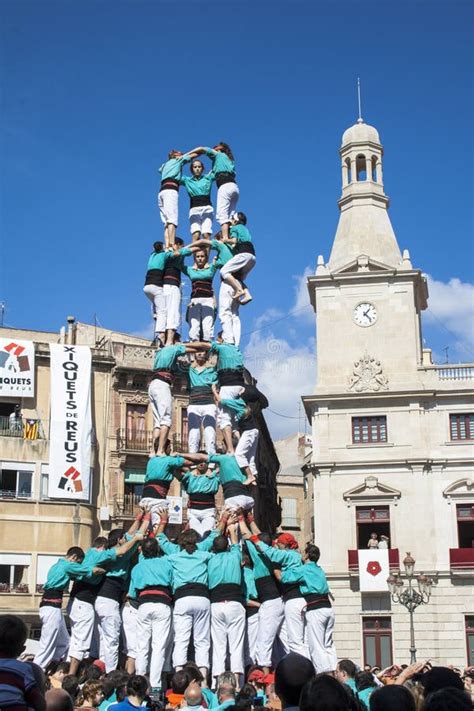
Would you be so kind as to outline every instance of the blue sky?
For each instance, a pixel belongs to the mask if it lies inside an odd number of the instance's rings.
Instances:
[[[339,148],[342,132],[356,120],[356,77],[361,75],[364,119],[378,128],[384,145],[384,183],[391,200],[390,216],[401,248],[409,248],[413,263],[431,276],[431,313],[425,319],[425,339],[441,360],[448,345],[450,361],[474,361],[472,329],[473,275],[473,161],[472,2],[172,2],[128,0],[33,2],[5,0],[0,4],[1,84],[1,299],[6,303],[5,322],[11,326],[58,330],[68,314],[90,323],[96,315],[103,326],[123,331],[145,333],[149,327],[148,302],[141,292],[149,246],[163,234],[155,198],[160,181],[157,170],[168,150],[227,140],[236,156],[241,198],[258,251],[258,266],[250,278],[255,300],[244,311],[244,346],[251,357],[275,353],[305,359],[304,382],[291,382],[291,394],[275,399],[275,411],[298,418],[298,387],[306,388],[315,331],[299,287],[306,268],[313,270],[318,253],[328,258],[338,219],[337,200],[340,194]],[[273,431],[279,435],[294,430],[299,421],[272,416]],[[182,194],[180,234],[187,238],[187,203]]]

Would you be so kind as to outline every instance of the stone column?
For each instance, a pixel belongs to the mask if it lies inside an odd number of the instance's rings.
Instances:
[[[378,184],[382,184],[383,183],[382,164],[381,158],[378,158],[376,164],[376,180]]]
[[[366,157],[366,180],[368,181],[372,181],[372,161],[370,155]]]
[[[345,160],[342,163],[342,186],[343,188],[347,186],[348,184],[348,169]]]

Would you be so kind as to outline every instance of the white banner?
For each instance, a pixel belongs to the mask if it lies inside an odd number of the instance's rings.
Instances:
[[[169,523],[174,524],[181,524],[183,520],[183,504],[182,497],[178,496],[167,496],[166,500],[168,504]]]
[[[90,390],[91,380],[91,352],[89,346],[82,346],[57,344],[50,345],[51,361],[51,402],[49,488],[48,492],[50,497],[89,501],[90,496],[91,422]]]
[[[361,592],[388,592],[387,578],[389,577],[389,564],[388,549],[368,549],[358,551],[359,565],[359,579]]]
[[[34,343],[30,341],[12,339],[0,338],[0,397],[34,397],[35,354],[34,351]]]

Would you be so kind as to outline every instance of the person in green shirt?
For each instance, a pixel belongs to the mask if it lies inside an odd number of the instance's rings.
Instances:
[[[215,177],[212,171],[204,175],[204,166],[200,159],[194,159],[191,164],[191,176],[183,176],[180,180],[180,184],[185,186],[190,198],[190,209],[189,213],[190,227],[193,243],[203,237],[209,239],[212,233],[212,229],[213,209],[211,201],[211,188]]]
[[[148,394],[153,416],[153,438],[150,456],[163,456],[165,447],[172,421],[172,399],[171,386],[175,376],[182,368],[178,361],[179,357],[189,353],[194,353],[200,349],[198,344],[182,343],[175,343],[157,350],[154,359],[152,376],[148,389]]]
[[[83,563],[85,555],[83,549],[77,546],[73,546],[68,549],[64,558],[60,558],[48,571],[40,606],[39,615],[42,623],[41,634],[38,650],[34,662],[44,670],[51,661],[61,661],[67,653],[70,641],[62,611],[63,594],[67,589],[71,579],[79,579],[84,576],[103,573],[104,569]]]
[[[220,484],[218,476],[213,470],[209,468],[207,462],[202,462],[190,471],[185,473],[181,479],[182,486],[188,495],[188,501],[187,510],[189,527],[197,532],[201,535],[213,529],[215,524],[216,511],[215,504],[215,496],[219,489]]]
[[[205,153],[212,160],[213,164],[212,172],[218,189],[217,194],[216,216],[221,228],[224,239],[228,237],[231,221],[231,215],[235,212],[239,196],[239,190],[236,180],[234,156],[230,147],[227,143],[220,141],[214,148],[206,147],[197,147],[191,152],[197,155]]]
[[[256,259],[255,250],[250,233],[246,226],[247,222],[247,216],[242,212],[238,212],[233,215],[229,238],[223,240],[232,246],[234,256],[221,268],[221,278],[234,289],[234,294],[233,298],[238,300],[241,305],[248,303],[253,299],[244,281],[248,274],[256,266]]]
[[[181,177],[182,168],[184,164],[190,161],[194,156],[190,153],[184,154],[180,151],[176,150],[171,150],[168,155],[168,159],[159,169],[161,176],[161,183],[158,198],[161,219],[164,225],[164,235],[165,249],[173,247],[175,240],[176,230],[178,223],[178,194]]]
[[[244,645],[246,621],[244,604],[245,600],[242,582],[241,551],[238,541],[236,522],[237,517],[231,517],[227,526],[227,530],[230,541],[230,547],[227,537],[223,535],[216,537],[211,550],[213,556],[208,563],[209,585],[211,604],[212,675],[215,680],[225,671],[225,663],[228,646],[231,670],[242,683],[244,668]]]
[[[212,282],[217,269],[216,265],[208,263],[208,255],[206,249],[198,248],[194,256],[194,263],[192,267],[182,266],[183,273],[187,275],[191,281],[191,298],[188,306],[187,315],[189,326],[189,340],[192,342],[201,340],[207,342],[212,341],[214,332],[215,310],[215,299]]]
[[[188,372],[189,402],[187,410],[188,416],[188,448],[190,452],[199,452],[201,443],[201,429],[203,433],[203,441],[207,453],[215,453],[216,427],[216,419],[217,409],[214,401],[213,386],[217,384],[217,368],[209,362],[207,351],[197,351]]]

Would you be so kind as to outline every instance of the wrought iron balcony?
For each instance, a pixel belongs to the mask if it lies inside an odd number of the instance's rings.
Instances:
[[[46,439],[49,428],[49,423],[36,418],[11,418],[8,416],[0,416],[0,437],[10,437],[32,441],[35,440],[42,440]]]
[[[148,453],[151,449],[153,442],[153,430],[148,430],[138,431],[127,429],[117,430],[117,450],[120,452],[126,452],[142,454]],[[177,451],[187,451],[187,441],[178,434],[171,435],[171,442],[172,450]]]

